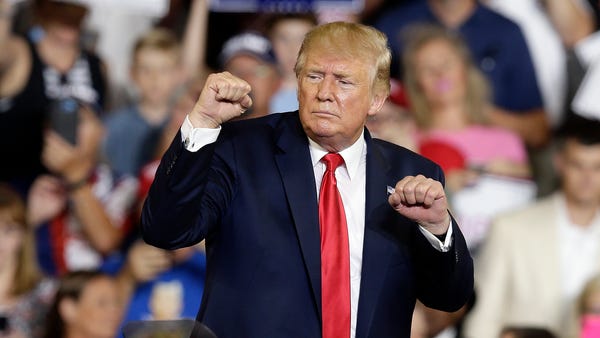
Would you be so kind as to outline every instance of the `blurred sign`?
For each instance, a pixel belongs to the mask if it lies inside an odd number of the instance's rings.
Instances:
[[[363,7],[363,0],[211,0],[211,10],[223,12],[297,12],[318,11],[327,9],[331,9],[353,11],[360,11]]]
[[[108,7],[112,9],[117,9],[126,12],[133,12],[142,16],[161,17],[165,15],[168,12],[170,0],[125,0],[127,1],[119,0],[66,0],[68,1],[84,3],[92,7]]]

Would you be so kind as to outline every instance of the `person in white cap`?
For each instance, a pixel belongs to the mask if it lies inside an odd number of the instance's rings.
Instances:
[[[264,36],[255,32],[245,32],[232,37],[226,41],[220,55],[220,60],[223,70],[227,71],[249,83],[253,89],[252,95],[253,105],[241,118],[253,118],[267,115],[271,113],[270,108],[271,100],[280,87],[282,79],[280,73],[277,68],[276,58],[270,41]]]

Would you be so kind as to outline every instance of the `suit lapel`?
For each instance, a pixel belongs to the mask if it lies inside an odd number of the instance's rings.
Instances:
[[[311,283],[314,299],[314,303],[320,319],[321,313],[321,291],[320,282],[321,278],[320,265],[320,234],[318,220],[318,205],[313,171],[307,137],[304,133],[298,118],[293,119],[282,119],[284,125],[278,129],[280,132],[276,137],[275,141],[280,150],[274,157],[279,170],[286,193],[287,201],[291,211],[306,269]]]
[[[296,119],[284,119],[285,123],[276,137],[275,142],[280,151],[275,155],[275,161],[279,169],[301,248],[305,266],[311,283],[314,298],[313,302],[321,318],[321,296],[320,247],[320,234],[318,220],[318,205],[313,170],[307,138],[297,117]],[[370,136],[366,130],[367,149],[365,227],[361,280],[356,332],[356,338],[367,337],[376,305],[380,296],[381,287],[385,279],[392,247],[389,241],[383,238],[385,230],[381,229],[383,213],[382,209],[388,208],[386,186],[395,184],[389,176],[389,165],[383,154],[371,140]]]
[[[366,177],[365,232],[364,237],[360,292],[357,319],[356,338],[368,337],[375,308],[380,296],[383,282],[385,278],[391,251],[391,245],[388,240],[383,240],[383,230],[379,228],[383,222],[382,218],[385,213],[380,210],[388,207],[386,186],[396,184],[388,179],[389,166],[384,156],[378,149],[366,131],[367,148]]]

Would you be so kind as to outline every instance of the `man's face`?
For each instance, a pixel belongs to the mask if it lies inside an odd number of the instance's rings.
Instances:
[[[341,151],[355,142],[362,132],[367,116],[375,114],[381,107],[386,98],[381,94],[377,95],[373,93],[372,85],[374,61],[370,63],[357,58],[349,59],[342,56],[320,51],[308,51],[306,62],[299,75],[298,97],[300,117],[304,129],[309,137],[329,151]]]
[[[561,155],[558,161],[558,168],[561,174],[563,183],[562,184],[564,192],[568,200],[578,204],[600,204],[600,144],[594,145],[584,145],[574,140],[567,140]]]

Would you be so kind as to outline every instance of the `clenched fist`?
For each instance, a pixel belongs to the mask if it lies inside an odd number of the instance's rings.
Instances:
[[[252,101],[249,95],[251,88],[247,82],[234,76],[228,72],[210,74],[206,81],[202,91],[193,109],[189,115],[190,121],[195,128],[216,128],[223,123],[241,115],[252,105]]]
[[[390,195],[388,199],[389,204],[399,213],[416,222],[435,235],[445,234],[450,223],[450,216],[448,212],[448,204],[442,183],[421,175],[416,176],[408,176],[399,181]]]

